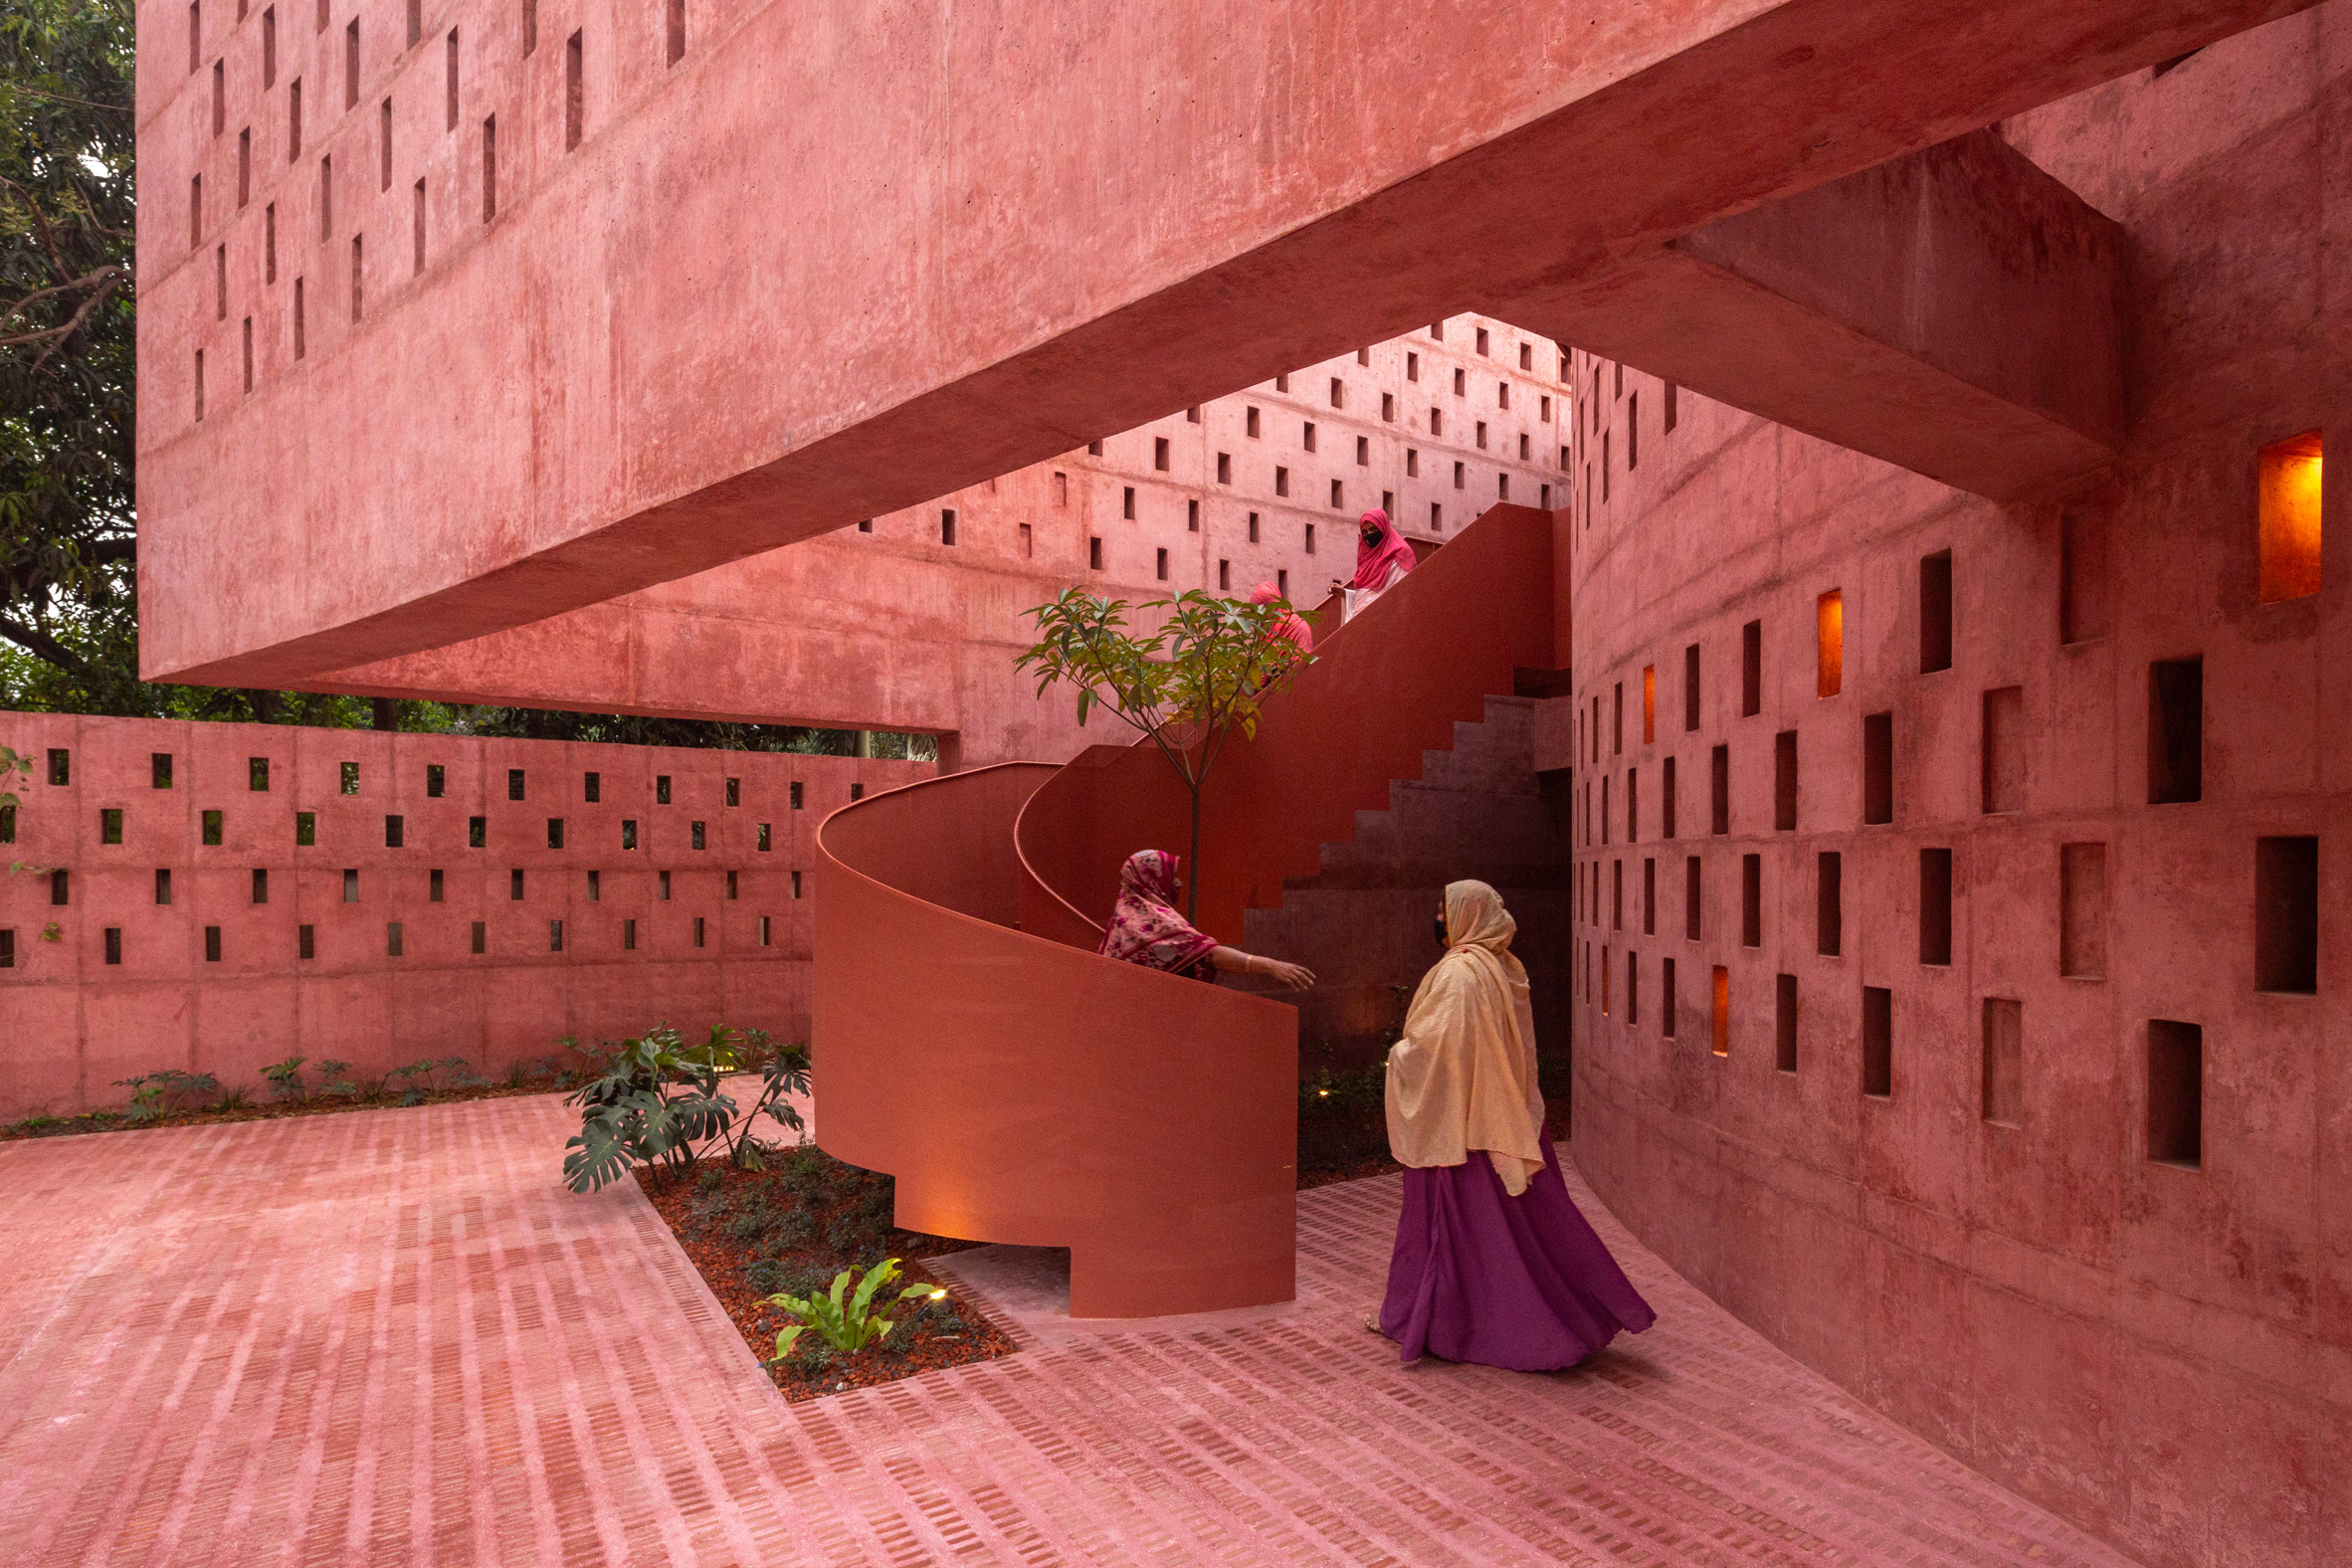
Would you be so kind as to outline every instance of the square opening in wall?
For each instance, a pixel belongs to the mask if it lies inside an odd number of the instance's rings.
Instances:
[[[2315,431],[2262,448],[2258,456],[2258,599],[2265,604],[2316,594],[2321,583],[2321,435]]]
[[[2203,658],[2181,660],[2152,662],[2149,668],[2149,694],[2147,748],[2148,800],[2150,804],[2195,803],[2202,799]]]
[[[2151,1020],[2148,1025],[2147,1157],[2150,1161],[2193,1170],[2202,1168],[2202,1026],[2175,1021]]]
[[[2266,837],[2255,840],[2255,989],[2268,993],[2316,995],[2319,942],[2319,840],[2315,837]]]
[[[1862,1091],[1866,1097],[1889,1098],[1891,1093],[1891,989],[1865,986],[1862,990]]]
[[[2026,1116],[2022,1053],[2022,1001],[1987,996],[1982,1002],[1982,1114],[1983,1120],[2022,1128]]]

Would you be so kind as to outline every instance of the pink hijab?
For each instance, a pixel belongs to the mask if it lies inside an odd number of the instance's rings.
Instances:
[[[1286,639],[1303,651],[1311,651],[1311,631],[1295,612],[1285,612],[1274,629],[1273,635]],[[1270,581],[1259,584],[1251,593],[1251,602],[1261,605],[1270,605],[1279,601],[1280,595],[1275,583]]]
[[[1355,590],[1380,589],[1387,578],[1393,565],[1408,573],[1415,567],[1415,556],[1411,546],[1393,525],[1384,509],[1376,508],[1361,514],[1360,523],[1374,524],[1382,536],[1377,544],[1365,544],[1359,535],[1357,566],[1347,586]]]
[[[1214,978],[1207,956],[1219,944],[1189,924],[1172,906],[1180,858],[1171,852],[1148,850],[1132,854],[1123,865],[1111,922],[1098,952],[1103,956],[1204,980]]]

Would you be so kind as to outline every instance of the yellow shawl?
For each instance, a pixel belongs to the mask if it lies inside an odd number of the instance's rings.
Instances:
[[[1420,1168],[1463,1164],[1470,1151],[1485,1151],[1510,1195],[1519,1195],[1543,1162],[1541,1133],[1545,1111],[1537,1084],[1530,993],[1526,972],[1508,948],[1516,926],[1493,888],[1479,881],[1454,882],[1444,890],[1449,951],[1423,979],[1409,1008],[1401,1038],[1388,1055],[1386,1082],[1386,1113],[1392,1152],[1400,1164]]]

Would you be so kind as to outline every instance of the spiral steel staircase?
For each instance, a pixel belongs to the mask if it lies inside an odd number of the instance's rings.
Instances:
[[[925,781],[838,809],[818,831],[813,1035],[823,1147],[840,1158],[896,1177],[896,1224],[932,1234],[1071,1250],[1071,1315],[1119,1318],[1247,1306],[1290,1299],[1294,1281],[1296,1012],[1280,1000],[1101,959],[1095,952],[1123,859],[1137,848],[1186,846],[1190,804],[1166,763],[1149,745],[1092,747],[1066,765],[1011,763]],[[1456,721],[1478,719],[1485,698],[1555,667],[1552,515],[1528,507],[1492,508],[1349,625],[1318,636],[1315,661],[1267,705],[1257,738],[1232,742],[1211,776],[1204,803],[1198,924],[1221,940],[1239,943],[1245,909],[1278,904],[1284,876],[1312,876],[1322,843],[1350,837],[1357,809],[1385,805],[1391,779],[1418,777],[1425,751],[1450,746]]]

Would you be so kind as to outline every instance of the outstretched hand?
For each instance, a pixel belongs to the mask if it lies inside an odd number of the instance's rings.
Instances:
[[[1295,990],[1310,988],[1316,983],[1315,977],[1311,971],[1302,966],[1272,959],[1265,959],[1265,967],[1260,972],[1274,979],[1284,988]]]

